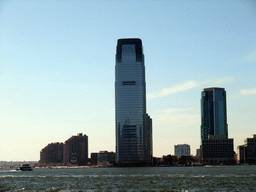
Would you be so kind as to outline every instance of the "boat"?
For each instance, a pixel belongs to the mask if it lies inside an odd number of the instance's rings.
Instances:
[[[32,171],[33,170],[29,164],[23,164],[18,168],[16,170],[20,171],[18,170],[23,171]]]

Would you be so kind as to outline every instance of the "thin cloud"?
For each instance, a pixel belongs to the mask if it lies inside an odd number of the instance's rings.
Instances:
[[[154,98],[161,97],[165,96],[170,95],[181,92],[197,87],[199,85],[194,81],[189,81],[187,82],[182,84],[176,85],[172,87],[168,88],[164,88],[161,92],[157,92],[155,93],[149,94],[147,98],[150,99]]]
[[[240,94],[243,96],[247,96],[256,95],[256,88],[251,88],[253,89],[244,89],[240,91]]]
[[[169,88],[165,88],[158,92],[148,94],[147,97],[147,99],[151,99],[163,97],[168,96],[174,94],[192,89],[198,87],[203,87],[201,88],[210,87],[220,86],[220,85],[233,82],[235,79],[232,77],[228,76],[226,77],[217,78],[211,79],[206,79],[203,81],[199,81],[191,80],[181,84],[179,84]]]

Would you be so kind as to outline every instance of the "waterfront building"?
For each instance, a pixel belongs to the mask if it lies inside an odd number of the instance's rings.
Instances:
[[[100,165],[107,165],[111,164],[113,165],[115,161],[115,153],[113,152],[104,151],[100,151],[97,156],[97,164]]]
[[[246,162],[246,149],[245,145],[239,145],[241,146],[237,146],[237,162],[241,164],[247,163]]]
[[[98,153],[91,153],[91,165],[97,165],[97,161]]]
[[[234,156],[233,143],[233,139],[228,139],[227,111],[226,102],[226,92],[224,88],[212,87],[214,88],[207,88],[203,89],[201,96],[202,96],[201,101],[201,155],[203,164],[234,164]]]
[[[147,163],[152,163],[153,161],[153,148],[152,131],[152,120],[148,114],[146,112],[145,123],[145,137],[144,135],[145,139],[144,138],[145,142],[145,154]]]
[[[196,149],[196,155],[197,157],[201,157],[201,149]]]
[[[118,165],[138,165],[147,164],[152,162],[152,120],[146,112],[146,91],[145,74],[144,57],[141,39],[119,39],[117,43],[115,73],[115,106],[116,128],[116,161]]]
[[[186,144],[178,144],[180,145],[176,145],[174,146],[175,156],[179,157],[184,156],[190,156],[190,145]]]
[[[91,165],[114,165],[115,163],[115,153],[113,152],[103,151],[98,152],[100,153],[91,153]]]
[[[63,163],[66,165],[72,164],[79,165],[86,165],[88,161],[88,136],[81,134],[83,133],[78,133],[77,136],[73,136],[69,138],[69,139],[65,141],[63,151]]]
[[[256,164],[256,134],[255,134],[251,136],[253,137],[251,138],[246,138],[244,141],[245,144],[237,147],[238,155],[238,162],[241,163],[252,164]]]
[[[178,162],[178,157],[177,156],[167,155],[165,157],[164,155],[161,159],[161,163],[167,165],[176,165]]]
[[[201,139],[208,139],[209,134],[210,135],[219,135],[223,136],[223,138],[227,139],[228,137],[227,113],[226,104],[226,92],[224,88],[220,88],[214,87],[212,88],[206,88],[202,90],[201,97]]]
[[[50,165],[59,164],[63,163],[63,143],[55,142],[57,143],[51,143],[49,144],[40,151],[40,162],[39,160],[40,165]]]
[[[201,148],[203,164],[219,165],[220,164],[234,164],[234,152],[233,139],[225,139],[219,138],[221,139],[213,138],[215,139],[212,138],[208,139],[203,139],[202,142],[202,148]]]

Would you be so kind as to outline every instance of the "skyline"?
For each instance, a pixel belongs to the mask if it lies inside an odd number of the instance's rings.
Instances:
[[[256,59],[256,38],[255,27],[256,7],[254,1],[217,1],[213,2],[181,1],[140,1],[118,2],[60,1],[50,2],[29,0],[20,2],[16,1],[0,1],[1,36],[0,57],[0,160],[39,160],[40,150],[49,143],[62,141],[79,132],[88,135],[89,153],[104,150],[115,151],[115,140],[114,69],[116,45],[117,40],[121,38],[142,38],[146,67],[146,79],[147,111],[153,120],[153,156],[157,157],[168,154],[174,154],[174,145],[187,143],[191,146],[191,154],[195,154],[200,145],[200,102],[202,89],[209,87],[224,87],[227,95],[227,121],[229,138],[234,138],[234,151],[237,145],[243,145],[243,140],[255,133],[256,105],[256,83],[255,79]]]

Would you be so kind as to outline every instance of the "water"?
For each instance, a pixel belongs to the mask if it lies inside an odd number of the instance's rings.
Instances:
[[[92,168],[70,169],[35,169],[29,172],[24,172],[7,169],[0,169],[0,191],[88,191],[92,192],[97,191],[189,191],[187,192],[201,191],[256,191],[256,166],[226,166],[221,167],[154,167],[132,168]]]

